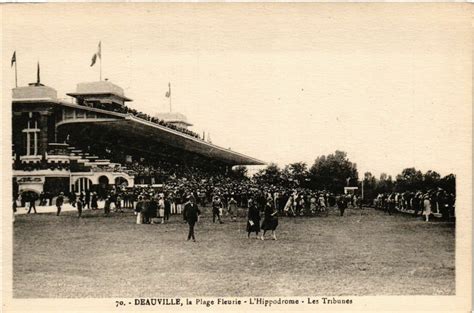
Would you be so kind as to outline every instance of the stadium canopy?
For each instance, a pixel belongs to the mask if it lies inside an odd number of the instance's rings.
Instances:
[[[61,101],[57,101],[57,108],[63,109],[62,120],[57,123],[58,128],[68,129],[72,131],[79,126],[82,130],[87,129],[91,130],[95,128],[118,137],[124,136],[130,139],[136,138],[144,142],[156,143],[168,146],[184,151],[197,154],[223,163],[229,165],[264,165],[265,162],[249,156],[216,145],[174,129],[147,120],[133,115],[115,112]]]

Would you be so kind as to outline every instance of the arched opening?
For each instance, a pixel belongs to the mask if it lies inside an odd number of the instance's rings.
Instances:
[[[74,191],[79,193],[84,192],[87,190],[90,190],[92,186],[92,181],[88,178],[84,177],[80,177],[82,178],[77,179],[74,186]]]
[[[104,199],[107,194],[107,191],[109,187],[109,180],[107,176],[103,175],[98,178],[98,184],[99,182],[98,188],[98,192],[100,197]]]

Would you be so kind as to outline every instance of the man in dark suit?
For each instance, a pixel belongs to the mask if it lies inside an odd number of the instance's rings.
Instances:
[[[167,195],[164,200],[164,220],[168,221],[171,213],[171,203]]]
[[[37,213],[35,205],[36,198],[36,194],[32,192],[26,192],[23,197],[25,198],[25,202],[29,204],[29,208],[27,214],[30,214],[32,209],[34,210],[34,213]]]
[[[61,211],[61,208],[64,202],[64,194],[62,191],[56,199],[57,212],[57,216],[59,216]]]
[[[88,209],[92,209],[90,207],[91,195],[90,191],[88,188],[85,192],[84,206],[84,210],[87,206]]]
[[[189,226],[189,231],[187,240],[188,240],[192,239],[194,243],[195,242],[194,227],[196,222],[198,222],[201,213],[196,203],[195,204],[195,199],[192,195],[188,197],[188,202],[185,204],[184,209],[184,217]]]
[[[345,196],[343,195],[342,195],[338,197],[337,201],[337,205],[340,211],[340,216],[343,216],[344,214],[344,212],[347,207],[347,201]]]

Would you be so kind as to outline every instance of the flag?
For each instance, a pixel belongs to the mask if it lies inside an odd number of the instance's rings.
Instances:
[[[98,48],[97,56],[100,58],[101,58],[101,41],[99,41]]]
[[[12,68],[13,64],[16,64],[16,51],[14,51],[14,52],[11,59],[11,66]]]
[[[40,81],[40,65],[38,61],[37,66],[37,82],[39,85]]]
[[[168,99],[171,95],[171,90],[170,83],[167,85],[169,85],[169,89],[166,93],[165,95]]]
[[[94,54],[91,61],[91,66],[90,64],[91,68],[96,62],[98,56],[101,60],[101,40],[98,45],[98,51],[95,53]]]
[[[92,58],[91,65],[90,64],[91,67],[95,64],[97,56],[97,54],[94,54]]]

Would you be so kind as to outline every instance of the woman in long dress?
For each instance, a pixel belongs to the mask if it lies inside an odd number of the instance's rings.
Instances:
[[[276,236],[276,232],[275,232],[278,225],[278,219],[277,215],[278,211],[274,210],[273,203],[272,199],[270,197],[267,201],[264,212],[264,219],[262,223],[263,235],[262,233],[261,239],[265,241],[265,235],[268,230],[272,230],[272,236],[273,240],[277,240]]]
[[[431,207],[431,203],[430,198],[428,194],[426,194],[423,201],[423,209],[424,207],[423,215],[425,215],[425,221],[428,222],[429,220],[429,216],[430,216],[432,212]]]
[[[247,200],[249,204],[248,215],[247,226],[248,238],[250,238],[250,233],[255,232],[256,233],[256,237],[258,240],[258,236],[260,231],[260,213],[256,205],[252,199]]]
[[[228,214],[230,215],[231,219],[231,220],[235,222],[237,220],[236,216],[238,209],[237,202],[232,196],[228,203]]]
[[[313,194],[311,194],[310,197],[310,210],[311,214],[315,214],[316,213],[318,209],[316,196]]]
[[[295,209],[295,195],[290,195],[286,203],[284,208],[284,212],[285,212],[290,216],[296,216]]]

